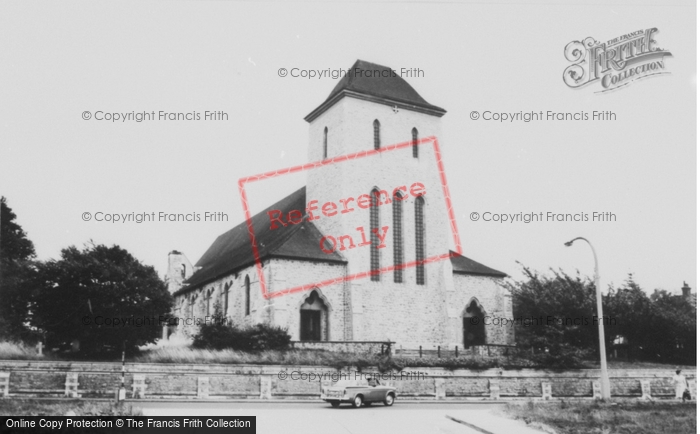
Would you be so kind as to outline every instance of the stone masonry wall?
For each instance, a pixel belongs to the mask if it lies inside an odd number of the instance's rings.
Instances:
[[[180,399],[184,398],[201,399],[211,398],[222,399],[319,399],[322,388],[340,379],[366,380],[370,376],[397,388],[399,399],[472,400],[526,398],[542,398],[543,384],[550,384],[553,398],[593,398],[593,383],[598,381],[599,372],[595,370],[563,371],[543,371],[529,370],[503,371],[495,369],[482,371],[460,370],[451,371],[437,368],[412,368],[399,372],[381,373],[371,367],[358,371],[351,367],[339,370],[329,367],[258,365],[217,365],[128,363],[126,378],[127,397],[131,399],[135,376],[145,378],[144,398]],[[77,375],[79,396],[112,398],[120,383],[121,363],[14,361],[0,361],[0,372],[10,372],[10,397],[54,396],[59,397],[65,395],[65,379],[71,375]],[[610,371],[612,397],[641,398],[641,382],[650,382],[652,398],[673,398],[672,370],[614,370]],[[688,372],[686,376],[691,384],[691,394],[696,397],[696,374]]]

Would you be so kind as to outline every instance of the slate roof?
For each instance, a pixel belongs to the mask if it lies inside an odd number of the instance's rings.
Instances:
[[[507,274],[491,268],[459,254],[453,251],[450,251],[450,258],[453,268],[453,273],[460,274],[497,277],[500,278],[507,277]]]
[[[272,230],[267,212],[271,210],[280,210],[285,217],[290,210],[298,210],[305,214],[306,202],[306,189],[303,187],[262,211],[251,218],[261,261],[272,257],[335,263],[346,263],[345,259],[337,252],[330,254],[323,253],[318,246],[323,235],[312,223],[305,221],[297,225],[289,224],[285,227],[281,226]],[[176,294],[186,292],[223,276],[254,264],[254,258],[247,225],[245,221],[219,236],[195,265],[195,269],[200,268],[185,282],[185,286],[176,292]]]
[[[430,104],[418,94],[416,90],[400,76],[400,71],[393,71],[388,67],[361,60],[357,60],[346,75],[341,79],[324,102],[305,118],[309,123],[345,95],[370,97],[368,99],[419,111],[439,116],[445,115],[446,110]]]

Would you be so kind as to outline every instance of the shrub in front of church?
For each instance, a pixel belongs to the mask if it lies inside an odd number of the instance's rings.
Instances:
[[[214,323],[202,325],[194,339],[192,345],[195,348],[222,350],[227,349],[246,351],[283,350],[289,348],[291,340],[291,336],[282,328],[265,324],[257,324],[253,326],[245,327],[238,327],[221,322],[214,322]]]

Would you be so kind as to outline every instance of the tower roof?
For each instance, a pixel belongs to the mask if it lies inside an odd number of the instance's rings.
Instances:
[[[345,96],[349,96],[374,102],[420,112],[440,117],[447,113],[444,109],[430,104],[418,94],[418,92],[395,71],[388,67],[361,60],[357,60],[347,73],[338,83],[325,101],[313,111],[305,117],[306,122],[311,122],[339,100]]]

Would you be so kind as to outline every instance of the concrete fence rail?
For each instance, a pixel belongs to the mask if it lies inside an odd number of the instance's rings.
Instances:
[[[538,370],[450,370],[439,368],[412,368],[397,372],[380,373],[375,368],[363,368],[360,372],[351,366],[340,370],[331,367],[309,366],[128,363],[126,369],[125,386],[128,398],[141,399],[319,399],[322,388],[340,378],[363,379],[373,375],[383,383],[397,387],[400,399],[433,400],[482,400],[528,398],[542,399],[575,398],[592,398],[599,387],[599,370],[546,371]],[[24,361],[0,361],[0,396],[19,397],[54,397],[113,398],[120,384],[121,363]],[[612,370],[610,374],[612,396],[643,399],[672,398],[675,394],[672,378],[673,370],[640,369],[636,370]],[[693,398],[696,392],[696,373],[687,373]]]

